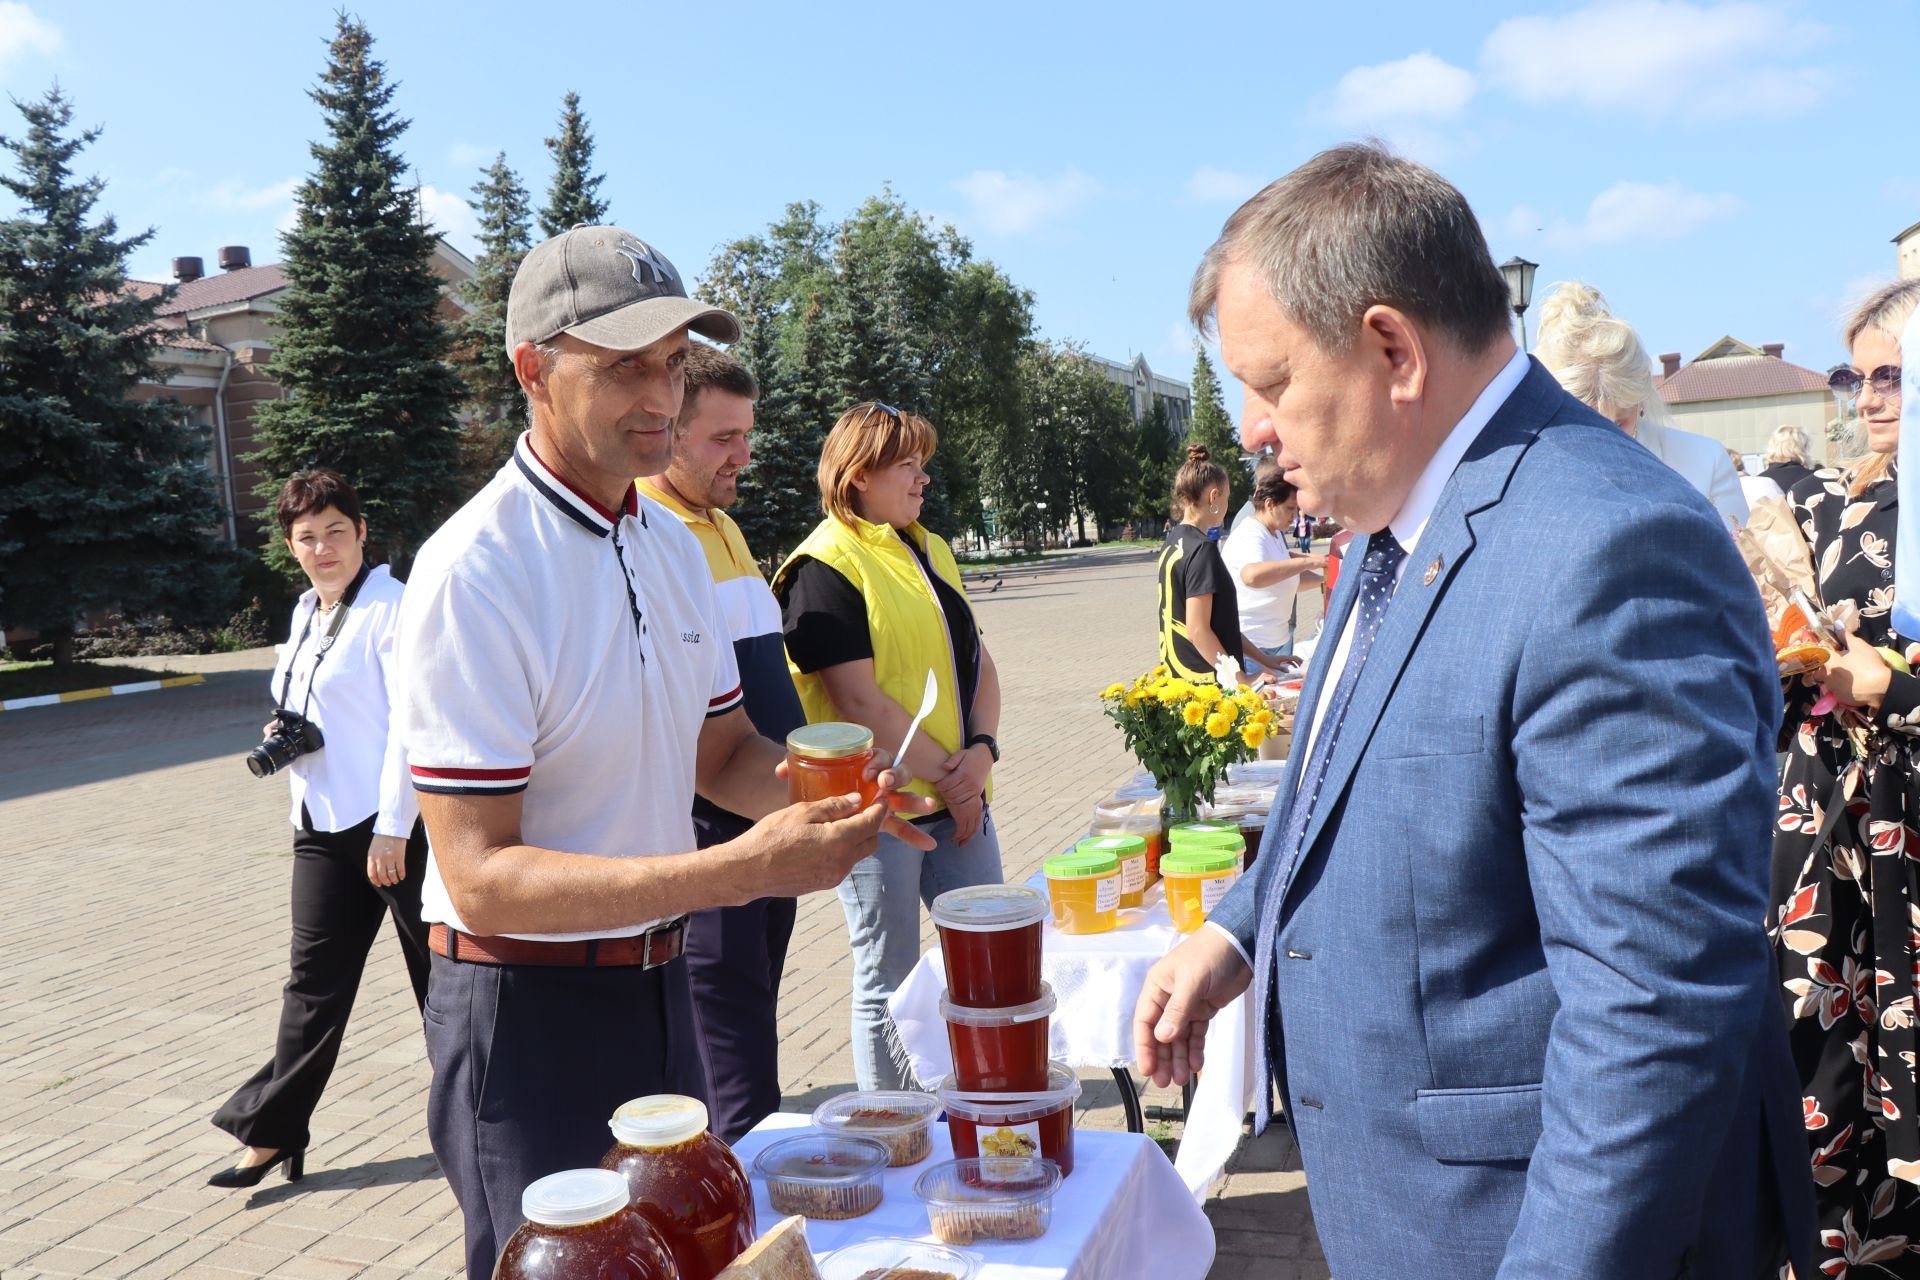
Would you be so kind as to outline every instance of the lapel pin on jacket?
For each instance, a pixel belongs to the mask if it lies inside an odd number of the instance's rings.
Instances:
[[[1443,558],[1436,557],[1426,568],[1423,578],[1423,585],[1429,586],[1433,583],[1443,567]]]

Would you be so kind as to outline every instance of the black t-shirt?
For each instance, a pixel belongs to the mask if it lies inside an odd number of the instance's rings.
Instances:
[[[1158,563],[1160,657],[1175,674],[1189,677],[1213,675],[1212,663],[1203,658],[1186,636],[1186,601],[1193,596],[1212,595],[1209,624],[1224,651],[1237,661],[1243,657],[1236,586],[1215,542],[1193,525],[1177,524],[1170,527]]]
[[[865,600],[851,581],[831,566],[810,557],[799,561],[783,581],[782,615],[787,655],[802,673],[809,674],[846,662],[873,659],[874,653]],[[932,569],[923,549],[905,536],[938,596],[952,644],[965,738],[971,734],[971,712],[979,675],[980,636],[965,598]],[[911,713],[918,706],[918,689],[906,709]]]

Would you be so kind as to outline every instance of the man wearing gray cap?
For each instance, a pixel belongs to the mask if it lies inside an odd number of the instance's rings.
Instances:
[[[520,1220],[521,1191],[538,1176],[595,1163],[611,1144],[606,1121],[623,1101],[661,1091],[706,1097],[682,946],[689,911],[830,888],[875,847],[883,827],[925,847],[930,843],[888,811],[919,805],[905,796],[861,808],[857,796],[790,807],[776,769],[784,750],[753,733],[702,550],[682,523],[636,490],[632,478],[665,470],[691,331],[722,342],[739,336],[733,316],[689,299],[675,267],[640,238],[614,227],[583,226],[542,243],[522,261],[508,302],[507,343],[532,421],[503,470],[422,547],[404,600],[398,646],[404,686],[397,713],[431,848],[422,896],[433,956],[425,1018],[433,1081],[428,1124],[434,1150],[465,1215],[469,1277],[489,1277],[501,1246]],[[690,815],[694,794],[759,822],[739,838],[698,852]]]

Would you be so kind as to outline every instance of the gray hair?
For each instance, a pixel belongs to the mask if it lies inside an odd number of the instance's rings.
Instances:
[[[543,373],[551,372],[561,355],[561,349],[550,342],[532,342],[533,348],[540,360]],[[525,403],[526,418],[529,428],[534,425],[532,402],[529,398]]]
[[[1613,314],[1604,296],[1597,289],[1576,280],[1555,285],[1542,305],[1533,354],[1570,395],[1616,423],[1637,411],[1657,424],[1670,425],[1670,417],[1653,376],[1651,360],[1634,328]]]
[[[1461,351],[1480,352],[1511,329],[1511,297],[1466,198],[1453,185],[1428,167],[1395,156],[1376,140],[1325,150],[1249,199],[1229,219],[1197,268],[1190,290],[1189,317],[1203,332],[1209,327],[1225,267],[1242,264],[1256,270],[1287,319],[1305,328],[1323,350],[1337,354],[1352,348],[1362,315],[1373,305],[1390,305],[1449,338]]]

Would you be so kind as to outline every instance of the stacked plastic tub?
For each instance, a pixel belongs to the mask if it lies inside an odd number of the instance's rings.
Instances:
[[[1042,939],[1050,908],[1047,897],[1023,885],[992,885],[953,890],[938,897],[930,909],[940,937],[947,987],[941,1002],[955,1070],[937,1089],[957,1157],[1041,1157],[1055,1161],[1064,1176],[1073,1169],[1073,1111],[1081,1089],[1074,1071],[1048,1058],[1050,1022],[1057,1001],[1042,977]]]

